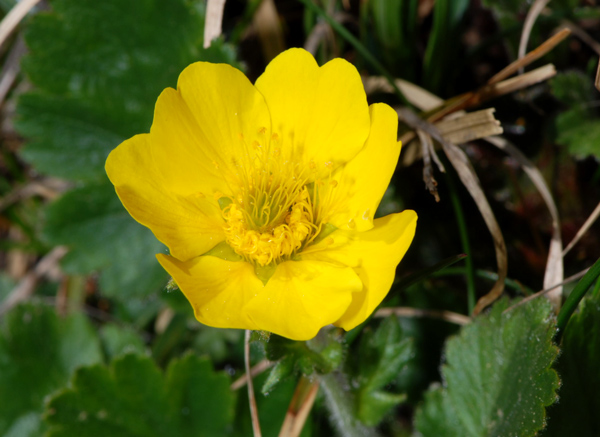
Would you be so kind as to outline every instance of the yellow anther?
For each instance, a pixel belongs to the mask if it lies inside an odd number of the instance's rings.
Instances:
[[[331,180],[330,183],[330,185],[334,188],[338,186],[338,181],[336,180]]]
[[[256,140],[252,142],[252,146],[256,151],[260,146],[260,142],[259,144]]]
[[[267,127],[261,127],[260,129],[259,127],[258,133],[262,135],[265,134],[267,129],[265,128]]]
[[[219,165],[214,159],[212,162],[213,166],[217,169],[219,169]]]
[[[272,140],[274,141],[278,141],[279,139],[279,135],[277,133],[273,133],[271,137]]]
[[[311,170],[315,170],[316,169],[316,165],[312,159],[309,163],[309,167]]]
[[[351,229],[355,229],[356,228],[356,224],[353,219],[350,219],[348,223],[348,227]]]
[[[243,140],[244,139],[244,135],[242,133],[238,133],[238,138],[239,140]]]
[[[329,161],[325,162],[325,167],[328,169],[332,168],[333,164],[333,162],[332,161]]]

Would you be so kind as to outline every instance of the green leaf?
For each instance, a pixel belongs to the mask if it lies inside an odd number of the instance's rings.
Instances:
[[[556,119],[557,143],[567,146],[570,154],[582,158],[591,155],[600,156],[600,124],[597,114],[590,104],[595,92],[592,79],[582,73],[575,71],[558,74],[551,82],[552,92],[556,98],[569,107],[568,110],[558,115]]]
[[[502,315],[509,303],[505,298],[496,304],[488,315],[478,317],[473,323],[464,327],[459,335],[448,340],[446,347],[446,363],[442,369],[445,388],[428,394],[425,403],[416,414],[416,426],[423,435],[448,436],[533,436],[545,425],[545,407],[554,403],[557,398],[555,392],[559,385],[558,375],[550,367],[557,356],[558,350],[551,341],[555,331],[555,323],[550,303],[544,299],[538,299]]]
[[[171,362],[164,376],[151,359],[145,356],[129,354],[117,359],[109,367],[98,365],[79,369],[72,381],[72,388],[65,389],[48,401],[45,419],[49,426],[49,437],[104,436],[142,437],[163,436],[223,436],[233,417],[234,397],[229,388],[229,379],[226,375],[213,372],[210,362],[190,354],[179,360]]]
[[[556,129],[558,134],[557,143],[567,146],[570,154],[580,158],[584,158],[590,155],[600,156],[600,120],[582,109],[573,109],[562,113],[556,118]]]
[[[357,356],[362,357],[358,363],[355,380],[357,409],[357,414],[360,420],[370,426],[374,426],[395,406],[406,399],[406,395],[392,394],[381,389],[394,380],[414,354],[413,339],[405,338],[397,318],[393,316],[383,321],[376,331],[372,331],[366,328],[361,339]]]
[[[277,365],[271,370],[271,374],[262,390],[267,394],[282,379],[294,372],[298,372],[308,376],[314,373],[328,373],[335,369],[341,364],[343,357],[343,347],[339,337],[339,331],[334,329],[326,332],[322,332],[313,340],[306,342],[293,341],[274,334],[264,343],[266,358],[271,361],[280,361],[281,364]]]
[[[46,234],[51,244],[68,246],[71,250],[62,261],[63,269],[70,274],[83,274],[104,269],[100,277],[100,287],[107,296],[121,298],[134,295],[146,295],[157,290],[166,284],[168,276],[155,259],[155,254],[165,250],[163,245],[156,240],[149,230],[136,223],[122,206],[110,183],[104,183],[85,186],[68,192],[49,206],[47,213]]]
[[[87,319],[83,315],[74,314],[64,318],[58,318],[52,307],[28,304],[16,307],[5,315],[0,336],[0,436],[16,436],[39,435],[39,416],[42,411],[44,398],[67,383],[73,371],[80,366],[101,362],[102,356],[99,341]]]
[[[111,360],[118,356],[130,353],[137,353],[142,354],[146,352],[146,346],[136,331],[129,328],[119,326],[115,324],[105,324],[100,331],[100,337],[102,345],[108,359]]]
[[[192,2],[185,0],[141,0],[133,2],[106,0],[100,5],[95,0],[56,0],[52,2],[52,12],[36,14],[27,27],[26,40],[31,53],[23,60],[23,68],[38,90],[21,97],[18,109],[18,129],[30,142],[22,153],[40,172],[75,180],[96,180],[104,176],[104,162],[109,152],[126,138],[150,130],[155,100],[166,86],[175,86],[178,75],[189,64],[198,60],[235,63],[234,51],[218,40],[208,49],[202,49],[205,8],[204,2]]]
[[[563,103],[567,105],[581,106],[581,105],[590,100],[590,96],[593,96],[594,88],[592,79],[586,75],[578,71],[570,71],[557,74],[550,82],[552,94]]]
[[[562,353],[558,360],[557,370],[562,380],[559,402],[548,410],[549,419],[547,428],[543,435],[548,437],[559,436],[600,436],[600,425],[597,414],[600,409],[600,341],[600,288],[597,282],[596,289],[581,302],[579,312],[571,317],[564,333],[562,343]]]

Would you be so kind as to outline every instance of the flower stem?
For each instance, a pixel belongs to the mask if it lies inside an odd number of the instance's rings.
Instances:
[[[254,391],[252,377],[250,369],[250,339],[251,333],[250,329],[245,331],[244,353],[245,369],[247,378],[247,382],[248,394],[252,424],[254,437],[262,437],[260,426],[258,413],[256,401]]]
[[[366,426],[359,421],[353,413],[353,402],[354,398],[350,393],[345,380],[344,382],[344,375],[338,372],[334,372],[319,376],[319,381],[326,399],[327,406],[331,415],[331,422],[337,429],[339,435],[346,437],[377,437],[378,433],[372,428]]]
[[[305,6],[321,17],[343,38],[348,42],[362,55],[364,59],[372,65],[381,75],[385,77],[393,88],[395,93],[403,104],[410,107],[413,107],[397,86],[392,76],[387,70],[371,53],[363,44],[342,25],[331,17],[324,11],[315,4],[313,0],[300,0]]]
[[[471,315],[475,306],[475,276],[472,256],[466,223],[461,203],[458,197],[457,189],[452,175],[446,173],[446,178],[453,207],[457,223],[459,230],[462,247],[463,252],[467,255],[465,262],[467,285],[468,309],[468,314]]]

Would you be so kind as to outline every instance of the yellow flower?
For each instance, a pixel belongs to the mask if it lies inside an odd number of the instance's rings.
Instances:
[[[138,135],[120,144],[109,156],[105,168],[124,206],[137,221],[150,228],[158,239],[168,246],[171,255],[157,254],[158,261],[168,271],[192,305],[197,319],[208,326],[269,331],[296,340],[311,339],[324,325],[333,324],[349,330],[361,323],[372,313],[390,289],[397,266],[413,239],[417,217],[413,211],[372,219],[393,173],[400,152],[395,111],[385,104],[368,105],[359,74],[350,63],[338,58],[319,68],[311,54],[301,49],[290,49],[274,59],[253,86],[241,72],[228,65],[199,62],[189,66],[180,74],[177,91],[168,87],[157,100],[151,133]]]

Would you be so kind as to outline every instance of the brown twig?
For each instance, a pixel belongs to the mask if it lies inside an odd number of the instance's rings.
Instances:
[[[31,271],[25,275],[16,287],[10,293],[0,307],[0,316],[9,310],[32,295],[39,280],[56,268],[61,258],[67,253],[68,249],[63,246],[58,246],[53,249],[41,259]]]
[[[581,238],[593,224],[597,220],[600,215],[600,203],[599,203],[580,229],[578,231],[575,236],[567,246],[562,253],[563,257],[579,242]]]
[[[520,39],[518,51],[518,58],[521,59],[525,56],[528,41],[535,22],[542,11],[546,6],[550,0],[534,0],[529,10],[525,19]],[[523,66],[519,70],[519,75],[524,73]]]
[[[377,311],[374,316],[380,318],[388,317],[392,315],[395,315],[399,317],[422,318],[434,318],[443,320],[452,323],[460,325],[465,325],[471,322],[471,318],[461,314],[449,311],[441,310],[420,309],[407,307],[392,307],[388,308],[382,308]]]
[[[285,416],[284,422],[280,431],[279,437],[295,437],[299,436],[301,432],[310,411],[314,403],[319,387],[319,381],[312,382],[302,375],[299,381]]]
[[[244,354],[245,368],[247,379],[248,396],[254,437],[262,437],[260,426],[258,412],[251,373],[250,368],[250,341],[251,333],[250,329],[245,331]]]
[[[518,59],[510,64],[491,78],[488,82],[488,85],[492,85],[505,79],[517,72],[521,68],[526,66],[545,55],[566,38],[570,35],[571,31],[567,28],[563,28],[558,32],[535,49],[528,53],[523,57]]]
[[[433,147],[431,137],[426,133],[421,130],[416,130],[417,134],[421,143],[423,158],[423,178],[426,188],[434,197],[436,202],[440,202],[440,198],[437,189],[438,184],[433,175],[433,169],[431,163],[431,150]]]
[[[255,365],[250,369],[250,373],[251,379],[255,377],[266,370],[274,365],[274,363],[266,359],[261,361]],[[248,380],[248,376],[245,372],[243,375],[231,384],[230,388],[232,391],[236,391],[246,385]]]
[[[506,247],[502,233],[478,180],[477,176],[464,151],[444,138],[434,125],[420,118],[410,110],[406,108],[401,108],[397,110],[401,120],[415,130],[420,129],[428,133],[432,138],[440,143],[446,155],[458,174],[461,181],[473,198],[493,238],[498,270],[498,279],[490,291],[477,302],[472,315],[476,315],[493,302],[501,295],[504,289],[504,283],[507,273],[507,254]]]
[[[15,4],[15,5],[8,13],[0,23],[0,45],[2,45],[11,34],[21,21],[40,0],[23,0]]]
[[[569,277],[563,281],[550,287],[535,293],[527,297],[503,311],[503,314],[534,299],[544,295],[559,287],[579,279],[585,275],[588,272],[589,268],[587,268]]]
[[[548,258],[545,271],[543,287],[548,290],[552,285],[562,282],[564,277],[562,242],[560,220],[558,210],[548,187],[542,174],[520,150],[505,139],[500,137],[485,138],[487,142],[494,145],[508,154],[519,163],[521,167],[536,187],[547,206],[552,219],[552,237],[550,242]],[[561,303],[562,287],[553,287],[552,292],[548,296],[557,311],[560,307]]]

